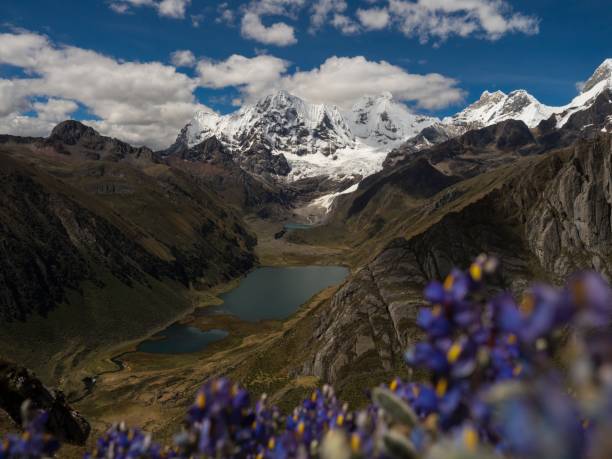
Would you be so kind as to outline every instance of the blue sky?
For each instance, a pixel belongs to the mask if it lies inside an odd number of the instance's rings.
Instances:
[[[57,2],[34,0],[3,0],[0,4],[0,16],[5,36],[31,35],[44,37],[48,48],[57,51],[69,46],[108,57],[118,65],[156,62],[174,68],[170,55],[177,50],[191,51],[194,59],[175,70],[179,75],[166,86],[175,88],[185,112],[198,103],[223,113],[235,110],[238,103],[251,100],[281,82],[288,89],[329,103],[349,104],[353,93],[338,95],[320,88],[345,77],[341,72],[324,78],[323,64],[333,56],[352,59],[335,63],[357,75],[363,68],[371,80],[368,86],[356,86],[354,91],[389,89],[400,99],[417,110],[442,116],[454,112],[476,99],[484,89],[526,89],[546,105],[563,105],[576,95],[576,83],[587,78],[604,59],[612,56],[612,10],[608,0],[512,0],[473,0],[479,9],[428,9],[433,0],[350,1],[334,0],[267,0],[215,2],[199,0],[64,0]],[[148,134],[144,120],[130,120],[107,102],[104,93],[95,96],[60,90],[47,82],[35,90],[22,90],[26,101],[13,100],[11,110],[0,107],[0,116],[36,116],[35,102],[42,104],[50,98],[63,102],[41,110],[60,115],[63,108],[73,117],[100,121],[100,127],[115,134],[127,133],[131,124],[144,132],[139,136],[144,143]],[[17,57],[2,56],[0,40],[0,82],[15,87],[16,80],[53,72],[21,62]],[[430,24],[414,26],[415,17],[402,11],[418,3]],[[444,81],[425,80],[411,87],[411,75],[427,76],[435,73],[444,76]],[[327,3],[328,14],[313,26],[316,2]],[[357,10],[382,13],[378,22],[368,22]],[[395,74],[396,80],[377,84],[376,75]],[[436,0],[442,4],[471,4],[466,0]],[[154,104],[158,113],[170,107],[164,101]],[[25,126],[24,121],[11,119],[5,126]],[[177,114],[170,124],[179,125],[181,115]],[[227,61],[233,55],[240,56],[241,61]],[[255,73],[248,79],[239,76],[249,72]],[[392,67],[375,67],[383,61]],[[274,65],[276,70],[264,76]]]

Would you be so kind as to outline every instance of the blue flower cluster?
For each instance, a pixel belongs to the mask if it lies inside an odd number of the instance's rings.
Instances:
[[[122,423],[113,427],[97,440],[95,449],[90,453],[85,454],[84,459],[98,459],[113,458],[120,459],[137,458],[160,459],[178,457],[173,451],[167,448],[163,449],[157,444],[151,441],[151,436],[137,429],[129,429]]]
[[[405,353],[407,365],[427,372],[424,380],[406,382],[396,379],[371,391],[372,404],[357,412],[339,401],[329,385],[317,390],[286,416],[263,397],[254,403],[246,390],[224,378],[212,379],[201,388],[188,412],[182,431],[176,435],[172,446],[163,448],[141,431],[117,424],[98,440],[95,450],[86,455],[86,459],[176,458],[327,459],[373,458],[378,459],[433,459],[511,457],[526,459],[606,459],[612,457],[612,290],[600,276],[592,273],[577,274],[560,290],[546,285],[533,285],[518,302],[509,293],[489,296],[485,280],[497,270],[496,259],[481,255],[465,272],[455,270],[442,282],[433,282],[425,288],[426,305],[419,312],[417,322],[426,335]],[[0,458],[35,458],[52,456],[58,447],[44,432],[44,417],[28,426],[23,437],[9,436],[0,448]]]
[[[34,459],[51,457],[59,450],[60,446],[59,442],[50,435],[45,432],[45,428],[48,418],[48,413],[38,413],[30,420],[25,420],[23,433],[20,435],[15,434],[7,435],[0,444],[0,459],[18,458],[29,459]]]

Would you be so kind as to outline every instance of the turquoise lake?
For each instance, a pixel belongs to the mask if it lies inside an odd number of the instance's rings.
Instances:
[[[330,266],[307,266],[305,267],[265,267],[256,269],[247,275],[236,288],[219,296],[223,301],[223,305],[202,309],[199,314],[230,314],[250,323],[264,320],[283,320],[289,317],[303,304],[315,294],[331,286],[340,284],[350,273],[346,267]],[[138,346],[137,351],[152,353],[175,354],[197,352],[204,349],[209,345],[226,337],[228,333],[223,330],[213,330],[203,331],[191,326],[176,323]]]

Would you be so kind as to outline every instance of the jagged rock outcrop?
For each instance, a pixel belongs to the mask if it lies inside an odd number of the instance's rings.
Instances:
[[[158,156],[147,147],[134,147],[117,139],[100,135],[96,130],[77,121],[67,120],[57,125],[52,131],[49,137],[43,141],[43,145],[53,147],[62,153],[76,155],[85,159],[94,160],[107,160],[114,161],[125,160],[151,162],[158,162]]]
[[[268,214],[290,206],[291,196],[290,190],[267,178],[271,172],[280,175],[286,175],[290,169],[283,155],[275,155],[267,157],[270,153],[255,151],[255,146],[252,151],[240,156],[235,156],[225,144],[213,136],[192,147],[178,143],[160,154],[169,164],[211,187],[229,203],[247,212],[262,212]],[[267,158],[262,162],[262,155]]]
[[[26,400],[30,402],[30,408],[36,410],[43,410],[47,412],[49,417],[46,426],[49,432],[61,441],[83,445],[88,437],[91,429],[89,423],[76,411],[69,406],[62,392],[49,389],[29,370],[0,359],[0,409],[4,410],[18,426],[23,422],[21,409],[23,404]]]
[[[466,132],[466,128],[462,126],[449,125],[445,125],[441,123],[436,123],[424,129],[417,135],[408,140],[403,144],[388,153],[383,163],[383,168],[391,168],[400,162],[407,159],[419,151],[424,150],[438,144],[445,142]]]

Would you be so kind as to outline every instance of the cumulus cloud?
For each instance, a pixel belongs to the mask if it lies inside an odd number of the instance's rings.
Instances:
[[[29,77],[9,80],[0,80],[0,115],[5,117],[0,126],[6,132],[21,132],[29,121],[51,120],[51,114],[71,113],[72,104],[78,102],[97,118],[96,124],[104,134],[118,137],[135,144],[146,144],[155,148],[166,146],[172,141],[178,131],[191,117],[195,111],[204,107],[197,102],[193,94],[198,82],[179,72],[173,67],[157,62],[146,63],[124,62],[82,48],[54,45],[44,36],[32,33],[0,33],[0,63],[14,66],[22,69]],[[34,104],[31,108],[38,112],[38,117],[23,117],[24,107],[37,97],[45,97],[50,99],[46,107]]]
[[[311,26],[310,31],[315,32],[319,29],[335,16],[335,15],[344,13],[347,8],[347,4],[345,0],[316,0],[311,9],[311,14],[310,20]]]
[[[261,55],[250,58],[239,55],[232,55],[226,60],[217,62],[210,60],[202,60],[197,67],[201,86],[212,88],[236,87],[240,89],[250,101],[264,95],[273,88],[281,79],[283,74],[288,70],[289,62],[276,57],[267,55]]]
[[[268,23],[267,16],[286,17],[295,21],[306,11],[310,14],[309,33],[315,33],[326,25],[338,29],[341,33],[349,35],[386,28],[392,26],[408,37],[418,38],[423,44],[432,41],[437,45],[451,37],[471,37],[496,40],[509,33],[537,34],[539,30],[539,18],[514,11],[508,0],[364,0],[356,11],[352,11],[347,0],[251,0],[232,6],[226,1],[218,3],[216,22],[232,25],[239,20],[242,37],[269,45],[288,46],[297,43],[296,27],[284,21]],[[137,7],[150,7],[156,9],[160,15],[175,18],[184,18],[191,0],[110,0],[109,6],[118,13],[127,13]],[[197,27],[202,19],[198,16],[191,16],[193,24]]]
[[[187,7],[190,4],[191,0],[162,0],[158,5],[158,10],[160,15],[175,18],[184,18]]]
[[[331,103],[344,107],[349,107],[357,99],[365,94],[378,94],[382,92],[391,92],[396,99],[411,103],[423,109],[439,109],[461,101],[465,94],[458,88],[456,80],[435,73],[426,75],[412,74],[399,67],[384,61],[370,61],[362,56],[355,57],[330,57],[320,67],[307,71],[302,71],[284,77],[279,84],[285,89],[309,101]]]
[[[357,16],[362,26],[369,30],[379,30],[385,28],[389,24],[390,18],[389,11],[385,8],[372,8],[368,9],[357,9]]]
[[[131,7],[151,7],[157,10],[159,15],[167,17],[181,19],[185,17],[186,10],[192,0],[113,0],[109,5],[111,9],[117,13],[122,14],[128,13]]]
[[[27,109],[28,105],[26,85],[22,84],[21,82],[4,79],[0,79],[0,117],[4,117],[16,112]]]
[[[289,62],[267,55],[251,58],[235,55],[222,62],[203,61],[197,66],[202,86],[214,88],[235,87],[240,89],[246,101],[250,102],[274,91],[283,89],[312,102],[335,104],[345,108],[351,106],[354,101],[365,94],[376,94],[386,91],[390,92],[398,99],[426,109],[438,109],[461,101],[465,94],[458,88],[456,80],[437,74],[418,75],[409,73],[402,68],[383,61],[370,61],[361,56],[353,57],[330,57],[319,67],[306,71],[288,72]]]
[[[277,22],[267,26],[263,22],[262,18],[266,16],[283,16],[296,19],[298,12],[302,9],[307,0],[253,0],[243,8],[243,15],[241,23],[241,32],[243,37],[257,41],[265,44],[279,46],[288,46],[297,43],[294,27],[284,22]]]
[[[288,46],[297,43],[294,28],[282,22],[275,23],[269,26],[265,26],[262,22],[261,17],[255,13],[251,12],[246,12],[242,19],[241,26],[241,33],[246,38],[254,40],[264,44],[280,46]]]
[[[425,43],[432,39],[443,41],[452,36],[467,37],[472,35],[479,36],[492,40],[496,40],[509,33],[535,34],[539,32],[539,22],[537,18],[513,11],[512,7],[504,0],[389,0],[389,11],[394,21],[405,35],[411,37],[418,37],[421,42]]]
[[[45,102],[35,102],[33,105],[34,110],[37,112],[38,118],[56,123],[66,120],[70,115],[78,109],[78,105],[75,101],[60,99],[50,99]]]
[[[196,59],[193,53],[189,50],[177,50],[170,55],[172,64],[177,67],[192,67],[196,64]]]
[[[26,116],[18,112],[4,113],[0,113],[0,132],[6,132],[14,135],[38,137],[47,135],[57,123],[66,119],[75,111],[78,109],[78,104],[73,101],[60,99],[49,99],[46,101],[36,101],[27,108],[36,111],[36,116]],[[20,109],[26,110],[25,106]]]
[[[346,35],[352,35],[356,34],[360,32],[360,28],[358,24],[348,16],[341,14],[335,14],[330,24]]]

